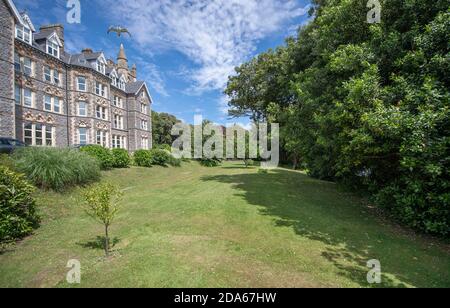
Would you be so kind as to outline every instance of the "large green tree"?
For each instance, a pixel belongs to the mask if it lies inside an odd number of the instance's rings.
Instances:
[[[449,124],[450,16],[448,0],[381,0],[382,13],[381,24],[368,24],[367,19],[367,0],[314,0],[311,12],[313,20],[300,29],[297,37],[288,39],[285,45],[262,54],[237,69],[237,74],[230,78],[226,92],[229,96],[234,116],[249,115],[256,119],[280,122],[283,151],[289,153],[296,165],[300,159],[311,175],[320,178],[339,181],[370,192],[378,204],[390,210],[397,218],[410,225],[426,232],[446,235],[450,234]]]

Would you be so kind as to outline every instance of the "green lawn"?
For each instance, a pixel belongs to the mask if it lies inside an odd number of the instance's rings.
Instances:
[[[102,235],[102,227],[85,215],[78,204],[80,189],[64,195],[47,193],[38,196],[43,219],[42,226],[33,235],[0,256],[0,287],[66,287],[66,264],[69,259],[79,259],[82,266],[82,287],[370,287],[366,280],[368,259],[381,260],[384,287],[450,287],[450,254],[448,246],[434,240],[412,234],[377,217],[357,198],[340,191],[334,184],[315,180],[300,173],[284,169],[273,170],[266,174],[259,174],[257,168],[245,169],[241,163],[229,163],[217,168],[204,168],[195,163],[186,163],[180,168],[164,168],[115,170],[104,174],[105,178],[118,184],[126,190],[122,210],[111,230],[115,243],[112,257],[106,261],[96,238]]]

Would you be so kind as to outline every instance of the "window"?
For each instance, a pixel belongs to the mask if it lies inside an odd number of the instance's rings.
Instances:
[[[114,135],[112,137],[112,147],[115,148],[119,148],[126,149],[126,137],[122,136]]]
[[[49,67],[45,66],[44,69],[44,79],[46,82],[50,82],[52,81],[51,70]]]
[[[114,100],[113,102],[114,106],[121,108],[123,108],[123,99],[117,96],[116,97],[115,95]]]
[[[53,81],[55,85],[59,85],[60,83],[60,74],[57,70],[53,70]]]
[[[114,127],[118,129],[124,129],[124,124],[123,117],[119,115],[114,115]]]
[[[96,141],[97,145],[100,145],[104,147],[107,147],[108,145],[107,138],[108,140],[108,133],[106,131],[98,130],[97,129],[96,136]]]
[[[55,146],[55,138],[54,140],[55,132],[55,128],[51,126],[48,126],[40,124],[24,123],[24,143],[31,146]]]
[[[21,72],[21,62],[19,54],[15,52],[14,55],[14,61],[15,71],[20,72]]]
[[[21,105],[22,103],[22,90],[20,86],[16,84],[15,85],[15,100],[16,104]]]
[[[99,82],[96,82],[95,93],[100,96],[107,98],[107,87]]]
[[[32,76],[33,74],[33,64],[30,58],[24,57],[23,60],[23,73],[28,76]]]
[[[79,76],[78,78],[77,76],[77,90],[79,91],[86,92],[86,78],[84,77]]]
[[[33,107],[33,94],[31,90],[25,88],[23,91],[24,103],[23,101],[24,106],[29,107]]]
[[[31,90],[26,88],[22,88],[18,85],[16,83],[15,88],[15,100],[16,104],[21,105],[23,105],[27,107],[35,107],[33,106],[34,98],[34,94]]]
[[[20,25],[16,25],[16,32],[15,34],[16,38],[17,38],[29,44],[33,43],[32,42],[32,33],[30,29],[26,27]]]
[[[144,149],[149,149],[149,139],[144,137],[141,140],[141,148]]]
[[[79,128],[78,131],[78,139],[79,145],[87,145],[87,129],[85,128]]]
[[[144,130],[148,130],[148,121],[144,120],[141,120],[141,129]]]
[[[78,116],[83,116],[83,117],[87,116],[87,107],[86,102],[79,102],[78,105]]]
[[[120,80],[119,83],[119,88],[124,91],[125,91],[125,82],[122,80]]]
[[[97,60],[96,64],[97,68],[97,71],[103,74],[105,74],[105,69],[106,69],[105,65],[102,61],[98,60]]]
[[[49,95],[45,95],[44,98],[44,110],[49,111],[53,110],[52,109],[52,97],[48,96]]]
[[[141,113],[147,114],[147,105],[145,104],[141,104]]]
[[[58,44],[55,43],[51,41],[47,41],[47,53],[57,58],[59,58],[59,48]]]
[[[113,77],[111,78],[112,80],[112,85],[116,86],[117,88],[118,81],[117,77]]]
[[[58,113],[61,113],[61,106],[62,104],[60,99],[56,97],[53,97],[48,95],[44,95],[44,110],[47,111]]]
[[[25,124],[24,125],[24,143],[28,145],[33,145],[33,126],[31,123],[27,123]]]
[[[108,108],[97,105],[96,108],[96,117],[99,119],[106,120],[108,119],[107,114],[107,109]]]

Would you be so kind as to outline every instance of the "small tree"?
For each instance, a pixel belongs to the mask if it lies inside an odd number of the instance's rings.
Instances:
[[[85,201],[87,214],[104,225],[105,229],[105,241],[104,246],[106,257],[109,257],[110,247],[109,242],[109,229],[119,209],[119,204],[123,196],[123,194],[118,187],[109,183],[101,183],[93,186],[85,191],[83,195]]]

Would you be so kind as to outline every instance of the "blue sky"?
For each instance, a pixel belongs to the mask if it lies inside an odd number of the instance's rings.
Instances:
[[[151,91],[154,102],[153,109],[159,112],[168,112],[189,123],[193,122],[194,114],[200,114],[218,124],[234,123],[248,124],[248,119],[237,119],[229,120],[227,116],[227,99],[223,94],[228,76],[234,72],[234,68],[261,52],[283,44],[285,38],[294,33],[299,26],[307,22],[309,0],[137,0],[120,1],[114,0],[81,1],[81,24],[67,24],[66,15],[68,11],[67,0],[13,0],[20,11],[26,10],[37,29],[41,24],[60,23],[65,24],[65,45],[69,52],[79,52],[86,47],[104,51],[107,58],[116,58],[121,42],[125,46],[130,65],[136,63],[138,67],[138,78],[146,81]],[[113,34],[107,35],[107,30],[110,25],[122,25],[128,28],[133,34],[132,38],[118,38]]]

